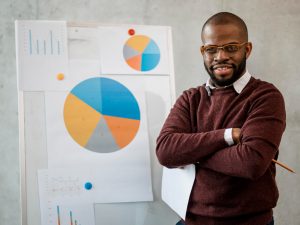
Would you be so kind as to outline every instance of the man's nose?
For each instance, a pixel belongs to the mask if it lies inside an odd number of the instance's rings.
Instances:
[[[218,49],[216,54],[215,52],[214,59],[216,61],[218,61],[230,58],[228,56],[228,54],[223,50],[225,49],[219,48]]]

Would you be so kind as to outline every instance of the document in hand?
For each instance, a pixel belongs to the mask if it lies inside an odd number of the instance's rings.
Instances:
[[[178,168],[170,169],[163,167],[162,186],[162,200],[166,203],[183,219],[185,219],[188,203],[191,191],[195,178],[195,165],[191,164],[186,166],[182,168]]]

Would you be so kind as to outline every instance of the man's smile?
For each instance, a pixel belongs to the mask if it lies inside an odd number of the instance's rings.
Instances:
[[[232,65],[228,64],[220,64],[212,66],[212,69],[215,75],[223,77],[226,76],[231,75],[233,73],[233,69]]]

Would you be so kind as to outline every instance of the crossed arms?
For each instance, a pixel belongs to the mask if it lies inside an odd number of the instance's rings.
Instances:
[[[189,164],[198,164],[199,167],[205,168],[228,175],[252,179],[256,179],[263,175],[270,165],[272,160],[277,154],[280,142],[285,126],[285,115],[284,102],[281,95],[278,91],[273,89],[262,96],[258,96],[251,106],[251,110],[247,113],[247,117],[241,128],[232,128],[232,137],[235,143],[230,147],[224,139],[224,133],[226,128],[222,128],[204,132],[193,132],[190,115],[189,101],[190,97],[185,93],[179,98],[170,113],[157,140],[157,146],[156,150],[158,158],[161,164],[170,168],[183,166]]]

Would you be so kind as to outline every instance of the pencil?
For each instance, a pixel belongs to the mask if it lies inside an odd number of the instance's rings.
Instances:
[[[272,162],[273,162],[284,168],[289,171],[293,173],[294,173],[296,172],[284,164],[280,162],[273,159],[272,158]]]

